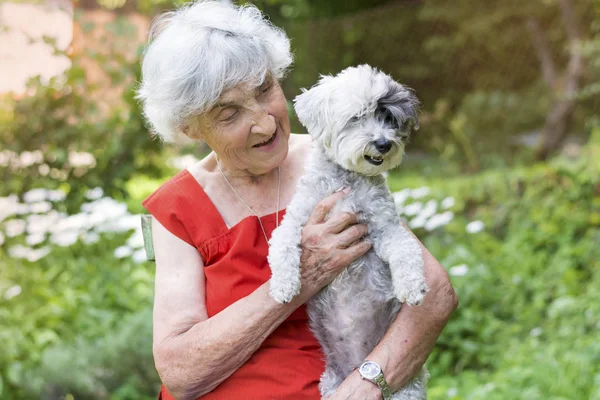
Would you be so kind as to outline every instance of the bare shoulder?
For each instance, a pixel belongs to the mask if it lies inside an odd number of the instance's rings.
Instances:
[[[213,179],[216,172],[216,160],[212,153],[195,164],[187,168],[188,172],[194,177],[205,190],[209,187],[212,179]]]

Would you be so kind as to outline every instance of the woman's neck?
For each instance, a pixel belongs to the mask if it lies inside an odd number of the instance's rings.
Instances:
[[[214,157],[216,169],[227,178],[230,182],[242,185],[246,185],[255,186],[269,180],[270,177],[276,177],[279,172],[277,167],[270,170],[253,170],[252,168],[242,169],[229,166],[221,161],[216,155]]]

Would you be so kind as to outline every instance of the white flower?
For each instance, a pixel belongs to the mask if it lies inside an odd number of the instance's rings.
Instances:
[[[405,200],[410,197],[410,193],[411,193],[410,189],[404,189],[400,191],[392,194],[396,205],[399,206],[403,204],[404,204]]]
[[[485,226],[483,222],[478,220],[470,222],[466,227],[467,232],[472,234],[481,232],[484,228]]]
[[[38,215],[40,214],[32,214],[27,217],[27,232],[30,234],[46,233],[51,231],[60,219],[65,217],[65,215],[54,210],[46,214]]]
[[[85,197],[90,200],[96,200],[101,198],[102,197],[104,193],[102,188],[100,187],[96,187],[96,188],[88,190],[86,193]]]
[[[102,225],[97,227],[98,232],[125,232],[134,229],[138,229],[141,223],[139,215],[127,215],[117,219],[113,219],[107,222]]]
[[[442,201],[441,205],[443,209],[447,209],[453,207],[455,204],[455,199],[452,197],[447,197]]]
[[[51,190],[47,192],[48,198],[48,200],[55,202],[62,201],[66,198],[66,194],[64,191],[60,190]]]
[[[17,214],[19,204],[18,199],[16,195],[11,195],[7,197],[0,197],[0,221],[2,221],[8,217]]]
[[[98,211],[88,214],[88,222],[90,227],[96,227],[101,225],[106,222],[106,215]]]
[[[41,188],[35,188],[37,189],[32,189],[24,194],[23,197],[24,202],[29,203],[33,203],[37,202],[44,201],[48,198],[47,197],[48,190]]]
[[[26,258],[32,249],[28,247],[19,244],[11,247],[8,251],[10,256],[16,258]]]
[[[41,233],[34,233],[36,234],[31,234],[27,236],[25,240],[27,245],[32,246],[34,246],[41,243],[45,241],[45,234]]]
[[[98,241],[100,238],[98,234],[94,232],[88,232],[84,234],[82,238],[82,241],[87,244],[92,244],[98,242]]]
[[[36,250],[31,250],[31,251],[27,256],[27,260],[31,262],[35,262],[44,257],[51,252],[49,247],[44,247]]]
[[[141,248],[143,249],[136,250],[132,255],[133,261],[137,263],[141,263],[147,261],[147,259],[145,249]]]
[[[5,232],[8,237],[15,237],[24,233],[26,228],[26,223],[24,220],[18,219],[14,219],[8,221],[4,223]]]
[[[543,329],[540,327],[536,327],[530,331],[530,336],[534,337],[538,337],[543,333]]]
[[[427,187],[422,187],[420,188],[414,189],[410,192],[412,197],[416,199],[426,196],[430,193],[430,189]]]
[[[43,162],[43,156],[41,152],[42,151],[37,150],[32,152],[26,151],[24,151],[20,156],[19,160],[22,167],[26,167],[30,166],[34,164]]]
[[[10,165],[12,160],[16,158],[18,158],[18,154],[9,150],[5,150],[0,152],[0,165],[3,166],[8,166]]]
[[[422,203],[420,202],[415,202],[404,207],[404,214],[408,216],[411,216],[416,215],[421,211],[422,207]]]
[[[47,176],[49,174],[50,170],[50,169],[49,165],[44,163],[38,166],[38,170],[39,174],[43,176]]]
[[[436,213],[437,209],[437,203],[435,200],[431,200],[427,202],[425,206],[421,211],[419,215],[419,217],[426,218],[428,218],[432,216]]]
[[[454,217],[453,212],[449,211],[443,212],[445,213],[435,215],[430,218],[425,225],[425,229],[428,231],[432,231],[442,226],[444,226],[451,222]]]
[[[62,232],[71,231],[87,230],[89,226],[89,220],[87,214],[75,214],[64,217],[51,227],[50,230],[53,234],[57,234]]]
[[[144,240],[143,233],[140,227],[128,238],[126,245],[131,247],[135,249],[140,248],[144,246]]]
[[[413,229],[420,228],[424,226],[426,222],[426,218],[424,218],[419,215],[411,220],[408,225],[409,225],[409,227]]]
[[[133,251],[134,250],[127,246],[120,246],[114,250],[114,256],[117,258],[124,258],[132,255]]]
[[[72,245],[77,242],[79,235],[78,231],[62,231],[60,232],[56,232],[51,236],[50,241],[55,244],[62,247],[67,247]]]
[[[43,202],[37,202],[32,204],[31,203],[29,208],[31,213],[45,213],[51,210],[52,208],[52,204],[46,201],[41,201]]]
[[[18,215],[22,215],[29,214],[30,210],[30,208],[29,204],[24,204],[18,203],[20,204],[16,204],[15,211],[16,214]]]
[[[68,157],[69,164],[73,167],[86,167],[91,168],[96,165],[96,161],[94,157],[91,153],[70,151]]]
[[[457,265],[450,268],[448,273],[452,276],[463,276],[467,274],[469,269],[467,265],[463,264],[459,265]]]
[[[11,287],[4,293],[4,298],[7,300],[9,300],[21,294],[22,290],[21,286],[19,285],[15,285]]]
[[[82,205],[81,210],[87,212],[91,214],[96,213],[100,213],[104,215],[104,219],[108,221],[114,219],[119,218],[128,213],[126,204],[122,204],[115,200],[107,197],[104,197],[86,204]]]

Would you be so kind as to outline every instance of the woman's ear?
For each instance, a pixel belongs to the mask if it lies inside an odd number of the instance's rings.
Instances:
[[[204,138],[202,133],[205,128],[202,122],[202,117],[192,119],[186,123],[181,125],[180,128],[181,133],[190,139],[195,140],[200,140]]]

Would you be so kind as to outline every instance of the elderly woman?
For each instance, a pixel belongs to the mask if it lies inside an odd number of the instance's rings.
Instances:
[[[312,143],[307,135],[291,135],[286,100],[279,83],[292,61],[289,40],[283,32],[270,24],[254,6],[239,7],[210,1],[196,2],[159,18],[153,25],[143,64],[143,78],[139,93],[146,116],[156,134],[167,141],[187,140],[204,141],[213,151],[196,165],[177,174],[143,202],[153,217],[153,237],[156,259],[153,347],[156,367],[163,383],[161,399],[319,399],[318,380],[325,367],[319,344],[308,328],[304,304],[354,260],[371,248],[363,238],[367,231],[354,214],[327,214],[346,191],[342,190],[320,201],[302,232],[302,292],[290,304],[278,304],[269,295],[268,239],[282,218],[303,170],[304,159]],[[457,302],[446,272],[424,247],[426,281],[430,289],[421,307],[404,307],[368,360],[380,365],[392,390],[402,386],[421,369]],[[330,399],[382,399],[380,388],[353,372]]]

